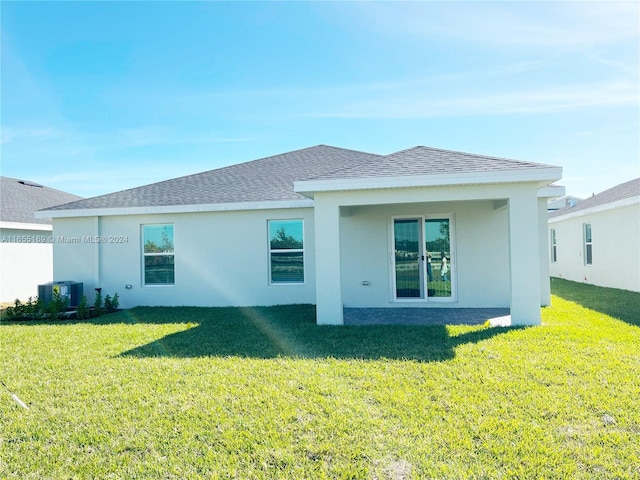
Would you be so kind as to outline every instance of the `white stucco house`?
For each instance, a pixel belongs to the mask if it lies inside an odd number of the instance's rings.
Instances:
[[[640,178],[613,187],[576,204],[549,213],[550,276],[602,286],[640,292]]]
[[[81,197],[64,192],[29,181],[7,177],[0,177],[0,302],[9,303],[19,299],[23,301],[38,294],[37,286],[53,280],[52,222],[50,218],[35,218],[34,211],[80,199]]]
[[[547,197],[564,194],[546,186],[561,178],[561,167],[418,146],[385,156],[321,145],[58,206],[39,212],[38,216],[54,218],[54,279],[84,282],[85,293],[99,286],[106,293],[118,292],[121,306],[153,305],[244,306],[307,303],[316,304],[317,324],[343,324],[344,308],[419,308],[428,314],[428,309],[502,307],[510,309],[512,324],[533,325],[540,324],[540,306],[550,303],[547,228]]]
[[[562,208],[570,206],[574,206],[582,200],[582,198],[570,195],[564,195],[560,197],[555,199],[550,199],[548,203],[547,208],[549,212],[558,210]]]

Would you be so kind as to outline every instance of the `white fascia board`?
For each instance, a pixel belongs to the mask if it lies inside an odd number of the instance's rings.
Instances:
[[[48,224],[25,223],[13,222],[0,221],[0,229],[30,230],[35,231],[52,231],[52,225]]]
[[[640,205],[640,196],[636,196],[605,204],[579,210],[574,212],[570,211],[561,215],[549,218],[549,223],[554,223],[572,218],[576,218],[588,215],[600,213],[619,208],[636,205]]]
[[[538,198],[557,198],[561,197],[565,195],[565,187],[558,185],[548,185],[538,189]]]
[[[158,206],[131,207],[57,210],[45,210],[36,212],[36,218],[62,218],[96,216],[138,215],[151,214],[182,213],[215,212],[276,209],[307,208],[314,206],[314,201],[307,199],[300,200],[269,201],[257,202],[245,202],[210,204],[180,205]]]
[[[354,190],[377,189],[421,187],[485,184],[536,182],[543,186],[562,178],[562,167],[542,167],[533,169],[519,169],[488,172],[477,172],[425,175],[413,175],[390,177],[374,177],[343,179],[311,180],[294,182],[294,191],[311,197],[314,192],[325,192]]]

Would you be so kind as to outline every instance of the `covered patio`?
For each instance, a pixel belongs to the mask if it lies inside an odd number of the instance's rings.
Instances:
[[[499,325],[541,325],[540,306],[549,304],[546,198],[558,192],[545,186],[561,177],[561,168],[546,165],[488,159],[459,159],[459,170],[449,171],[452,159],[447,160],[445,172],[439,170],[443,165],[429,159],[430,150],[417,147],[417,151],[404,153],[389,160],[388,171],[381,167],[353,178],[328,177],[294,183],[294,190],[314,200],[314,228],[317,323],[338,325],[389,324],[481,324],[495,317]],[[443,291],[438,290],[438,281],[447,283]],[[406,167],[401,176],[396,173],[400,165]]]
[[[504,308],[343,308],[344,325],[364,326],[369,325],[482,325],[489,319],[494,325],[510,324],[510,308]]]

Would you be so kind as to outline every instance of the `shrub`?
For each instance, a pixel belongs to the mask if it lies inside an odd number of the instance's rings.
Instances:
[[[116,293],[112,298],[108,293],[105,297],[104,302],[104,308],[108,314],[117,311],[119,305],[118,294]]]
[[[94,309],[93,316],[96,317],[101,315],[105,313],[103,306],[103,301],[102,297],[101,290],[100,288],[96,288],[96,295],[94,301]]]
[[[76,310],[76,318],[79,319],[87,319],[91,318],[91,312],[88,306],[87,297],[84,295],[82,295],[81,299],[78,306]]]
[[[43,302],[37,297],[34,298],[30,297],[27,301],[23,303],[18,299],[16,299],[13,306],[7,307],[3,313],[2,318],[5,320],[19,320],[38,319],[42,319],[46,317],[46,309]]]
[[[35,297],[30,297],[25,303],[16,298],[13,306],[7,307],[2,313],[2,320],[12,321],[21,320],[61,320],[67,317],[65,313],[69,310],[68,299],[61,296],[58,291],[53,291],[53,300],[46,305],[42,299]],[[90,308],[87,301],[87,297],[83,295],[76,309],[76,318],[82,320],[100,316],[104,314],[117,311],[119,304],[118,294],[116,293],[113,297],[106,295],[104,299],[104,306],[100,289],[96,289],[96,296],[93,307],[94,308]]]
[[[50,319],[55,320],[64,318],[64,312],[66,311],[68,304],[68,300],[65,298],[63,299],[58,291],[54,289],[53,294],[53,298],[51,302],[47,306],[47,311]]]

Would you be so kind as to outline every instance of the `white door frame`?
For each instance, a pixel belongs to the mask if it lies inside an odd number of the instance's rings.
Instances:
[[[437,214],[397,215],[389,217],[389,243],[390,271],[389,269],[391,291],[390,292],[390,298],[392,303],[452,303],[457,302],[457,259],[455,241],[455,215],[451,213]],[[420,278],[420,289],[421,293],[420,297],[410,298],[397,297],[395,250],[395,230],[394,228],[396,220],[417,220],[420,224],[419,234]],[[449,270],[451,289],[451,297],[429,297],[427,293],[428,291],[428,283],[425,234],[425,220],[449,219],[449,235],[450,249]]]

